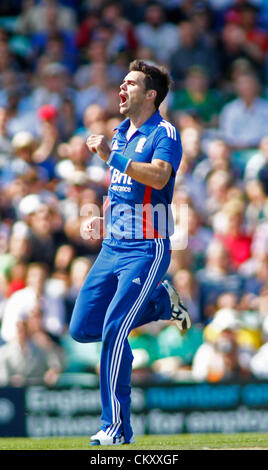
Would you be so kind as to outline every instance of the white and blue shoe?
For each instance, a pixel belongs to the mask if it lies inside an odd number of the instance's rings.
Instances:
[[[175,321],[177,326],[181,332],[185,332],[186,330],[190,329],[191,325],[191,320],[187,309],[181,300],[179,295],[175,289],[168,280],[164,280],[162,284],[166,289],[169,295],[171,306],[171,311],[172,311],[170,320]]]
[[[135,443],[135,440],[133,436],[131,438],[129,442],[127,444],[125,441],[124,435],[122,434],[114,437],[107,435],[105,431],[102,429],[95,434],[96,435],[91,436],[90,441],[90,445],[101,445],[105,446],[114,445],[131,444]]]

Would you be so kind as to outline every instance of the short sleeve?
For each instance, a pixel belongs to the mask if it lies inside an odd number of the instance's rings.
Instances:
[[[154,148],[152,159],[159,159],[170,163],[172,166],[175,173],[177,172],[182,156],[182,149],[180,136],[176,128],[171,124],[167,122],[163,124],[159,125],[153,142],[153,150]]]

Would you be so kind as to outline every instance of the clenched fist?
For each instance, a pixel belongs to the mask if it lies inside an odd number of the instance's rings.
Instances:
[[[107,161],[110,155],[111,151],[110,147],[107,143],[104,135],[92,135],[87,139],[86,144],[91,152],[96,153],[98,153],[101,158],[105,161]]]

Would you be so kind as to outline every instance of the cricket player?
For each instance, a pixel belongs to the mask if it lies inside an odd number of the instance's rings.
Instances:
[[[101,429],[90,440],[91,445],[114,445],[135,443],[130,421],[132,352],[128,342],[128,336],[131,330],[141,325],[161,319],[175,321],[181,331],[189,329],[191,325],[190,317],[178,294],[168,281],[162,280],[169,266],[171,253],[170,238],[173,228],[170,206],[172,200],[175,177],[180,163],[182,152],[179,133],[173,125],[161,117],[158,108],[167,95],[170,85],[170,76],[164,68],[136,60],[130,64],[129,71],[120,87],[120,112],[125,118],[116,129],[110,149],[104,135],[92,135],[86,140],[90,152],[97,152],[110,168],[111,178],[105,213],[105,234],[101,250],[78,295],[69,327],[71,336],[79,342],[103,341],[100,363],[100,388],[102,408]],[[85,233],[101,231],[102,218],[94,217],[85,225]]]

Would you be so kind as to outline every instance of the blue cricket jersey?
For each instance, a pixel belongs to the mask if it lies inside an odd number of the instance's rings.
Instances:
[[[163,189],[158,190],[138,182],[115,168],[111,167],[111,177],[108,195],[105,205],[105,221],[107,238],[139,239],[168,238],[173,232],[173,220],[170,206],[173,196],[175,177],[181,160],[182,150],[180,136],[176,128],[170,123],[162,118],[158,110],[127,140],[126,134],[130,124],[130,118],[125,119],[116,129],[112,142],[112,150],[136,161],[150,163],[154,159],[160,159],[170,163],[173,169],[170,179]]]

